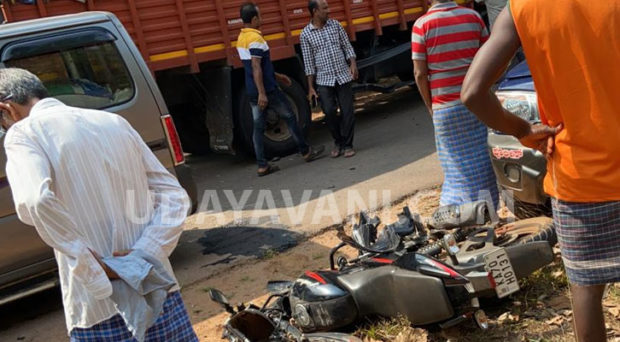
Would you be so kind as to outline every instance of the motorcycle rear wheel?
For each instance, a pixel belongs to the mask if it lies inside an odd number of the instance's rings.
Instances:
[[[496,229],[495,231],[498,238],[497,245],[505,247],[539,241],[547,241],[552,248],[557,242],[557,236],[553,224],[553,220],[548,217],[538,217],[534,218],[526,219],[507,224]]]

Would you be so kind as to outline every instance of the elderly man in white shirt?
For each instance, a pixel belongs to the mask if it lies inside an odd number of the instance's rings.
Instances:
[[[81,109],[67,106],[55,99],[47,97],[47,90],[36,76],[23,69],[0,69],[0,104],[2,133],[7,132],[4,144],[7,157],[6,172],[12,191],[17,213],[21,221],[34,226],[43,240],[54,249],[59,269],[67,327],[72,341],[135,341],[111,299],[112,283],[119,276],[102,262],[101,258],[125,255],[132,250],[137,250],[159,260],[169,274],[174,277],[168,258],[177,244],[190,204],[187,194],[174,177],[164,168],[134,129],[120,116],[102,111]],[[164,304],[162,314],[146,333],[146,341],[197,341],[176,284],[170,291]]]

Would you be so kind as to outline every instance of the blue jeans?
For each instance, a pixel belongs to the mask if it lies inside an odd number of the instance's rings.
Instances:
[[[262,111],[258,105],[258,96],[250,96],[250,103],[252,111],[253,121],[253,143],[256,157],[259,168],[267,167],[268,165],[264,152],[264,143],[265,119],[264,115],[267,110],[273,110],[279,117],[285,121],[292,136],[298,147],[299,152],[303,155],[307,154],[310,149],[303,136],[297,124],[297,120],[288,100],[280,89],[275,90],[267,93],[268,101],[267,107]]]

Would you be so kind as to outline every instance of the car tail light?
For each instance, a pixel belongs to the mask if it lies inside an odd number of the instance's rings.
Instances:
[[[171,115],[167,114],[161,117],[161,118],[168,142],[173,154],[175,166],[184,163],[185,159],[180,140],[173,121]]]

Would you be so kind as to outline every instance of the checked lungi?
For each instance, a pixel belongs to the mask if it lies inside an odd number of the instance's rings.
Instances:
[[[585,286],[590,285],[600,285],[620,281],[620,201],[596,203],[579,203],[569,202],[553,199],[552,204],[554,223],[557,234],[562,256],[568,279],[573,284]]]
[[[197,342],[198,339],[194,332],[183,302],[181,297],[180,292],[176,291],[169,294],[164,304],[163,311],[161,315],[152,327],[147,330],[145,338],[145,342]],[[88,341],[97,342],[136,342],[120,314],[89,328],[75,328],[70,331],[70,342],[76,342]]]
[[[460,204],[480,200],[492,201],[496,209],[499,201],[498,190],[495,177],[487,147],[487,127],[462,104],[446,108],[434,109],[433,120],[435,132],[435,139],[440,163],[444,173],[444,181],[441,194],[440,205]]]

